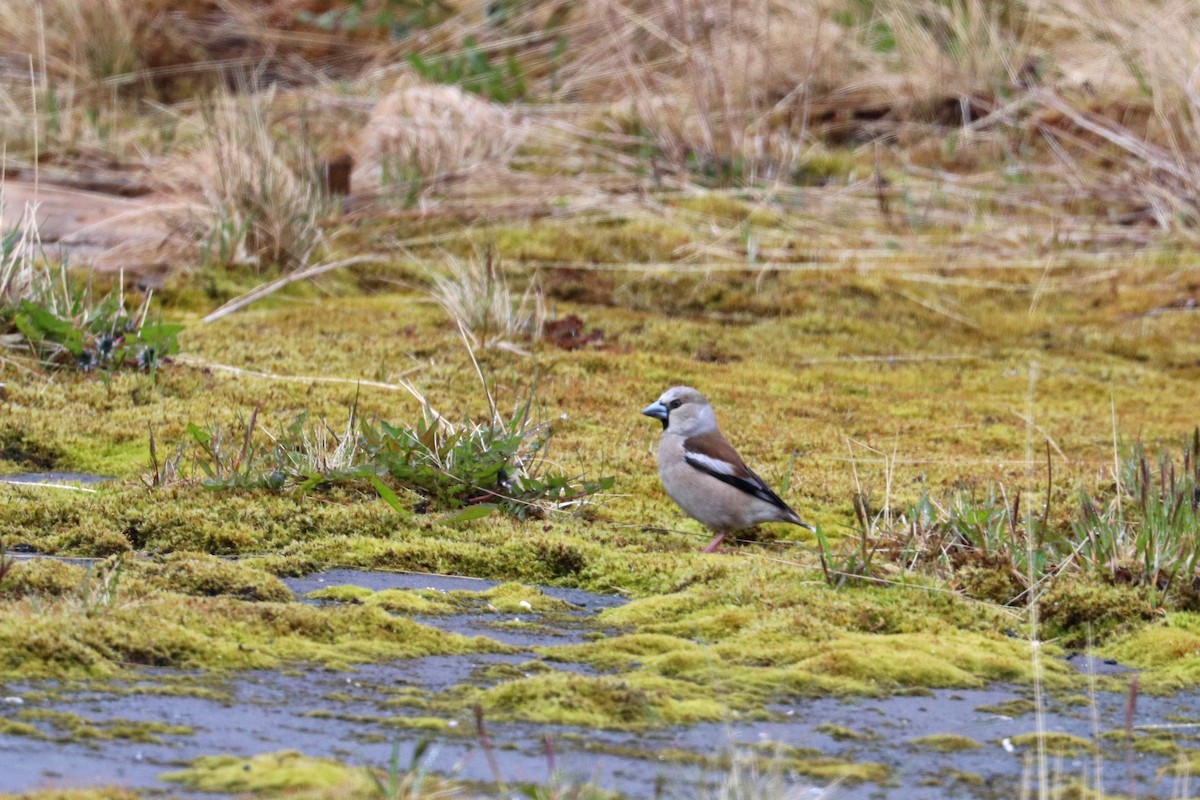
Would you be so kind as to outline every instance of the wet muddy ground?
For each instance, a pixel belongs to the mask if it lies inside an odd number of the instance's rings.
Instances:
[[[544,592],[576,606],[569,615],[510,615],[487,611],[420,619],[445,630],[490,637],[526,650],[510,655],[437,656],[361,667],[351,672],[307,669],[214,676],[147,670],[140,681],[83,686],[35,683],[1,686],[0,720],[29,720],[43,736],[0,734],[0,791],[20,791],[36,787],[109,784],[162,789],[160,775],[197,756],[224,753],[246,756],[286,749],[363,765],[385,766],[397,741],[406,766],[421,739],[433,740],[422,764],[432,772],[488,781],[493,775],[476,734],[472,710],[465,708],[451,720],[431,720],[394,699],[411,691],[436,694],[463,683],[503,681],[504,665],[591,672],[591,666],[541,661],[531,648],[582,641],[603,633],[591,616],[621,599],[548,587]],[[825,758],[884,765],[887,777],[874,781],[841,783],[832,796],[846,798],[1011,797],[1030,784],[1031,752],[1013,739],[1036,730],[1035,713],[1027,691],[1001,687],[874,699],[802,699],[772,707],[770,719],[687,726],[637,733],[498,722],[488,723],[502,775],[508,782],[546,782],[549,770],[543,737],[550,737],[557,769],[633,798],[701,796],[722,774],[719,757],[731,750],[784,745],[810,755],[815,772],[794,776],[798,785],[821,786],[820,765]],[[1164,747],[1153,753],[1133,749],[1124,736],[1126,696],[1100,693],[1097,697],[1048,700],[1043,722],[1046,730],[1101,742],[1101,758],[1085,751],[1050,758],[1047,766],[1056,781],[1080,780],[1108,791],[1167,797],[1182,796],[1182,781],[1161,771],[1175,759]],[[496,584],[467,578],[338,570],[287,581],[298,596],[328,586],[352,584],[374,589],[486,590]],[[1140,698],[1132,721],[1139,739],[1154,736],[1185,748],[1200,724],[1200,695]],[[920,738],[947,735],[967,738],[979,746],[943,753]],[[30,711],[68,712],[77,718],[30,715]],[[1109,671],[1121,668],[1081,661],[1080,667]]]

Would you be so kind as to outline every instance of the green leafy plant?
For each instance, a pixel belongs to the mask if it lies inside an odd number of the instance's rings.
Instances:
[[[500,64],[493,64],[491,55],[485,51],[474,37],[468,36],[463,39],[462,51],[456,53],[425,57],[415,53],[409,55],[409,62],[417,74],[430,81],[457,85],[466,91],[481,95],[500,103],[516,102],[524,99],[528,91],[523,69],[515,55],[509,54]]]
[[[1166,450],[1152,458],[1140,443],[1120,457],[1112,483],[1091,491],[1080,491],[1078,505],[1066,520],[1051,518],[1052,479],[1048,473],[1044,508],[1023,510],[1020,492],[1009,499],[1001,486],[984,493],[962,490],[942,500],[926,493],[891,525],[879,528],[874,552],[883,560],[910,570],[932,570],[944,576],[961,576],[982,568],[1005,576],[1014,593],[998,600],[1022,602],[1036,585],[1062,574],[1093,574],[1114,582],[1144,586],[1153,608],[1172,601],[1193,608],[1200,594],[1200,582],[1194,577],[1200,566],[1200,427],[1184,443],[1178,455]],[[828,579],[837,579],[846,569],[834,547],[819,534],[819,554]]]
[[[1149,457],[1140,443],[1121,459],[1118,479],[1110,496],[1081,495],[1079,513],[1071,525],[1079,541],[1079,556],[1089,567],[1136,580],[1148,586],[1156,604],[1175,590],[1194,590],[1191,585],[1200,562],[1200,427],[1182,446],[1182,458],[1178,460],[1168,451],[1161,452],[1156,460]]]
[[[428,28],[440,21],[450,10],[438,0],[386,0],[368,4],[367,0],[352,0],[343,8],[332,8],[320,13],[301,11],[297,16],[297,21],[325,31],[386,31],[392,40],[399,40],[417,30]]]
[[[80,283],[70,276],[66,262],[51,263],[42,251],[33,216],[27,215],[25,223],[0,237],[0,342],[11,348],[31,350],[44,365],[104,372],[130,367],[154,373],[164,358],[178,351],[177,337],[183,326],[149,319],[152,296],[149,292],[131,309],[122,287],[105,294],[97,293],[90,281]]]
[[[31,300],[22,300],[11,314],[11,323],[22,335],[43,363],[58,366],[75,366],[84,371],[134,368],[154,373],[165,357],[178,351],[177,335],[183,329],[181,325],[147,321],[150,297],[146,297],[136,311],[129,313],[118,298],[110,295],[95,303],[89,286],[77,292],[67,314],[61,316]]]
[[[531,422],[528,402],[507,419],[498,418],[488,425],[467,421],[457,426],[449,423],[427,407],[416,423],[410,426],[358,419],[356,407],[351,407],[346,425],[337,432],[323,418],[313,419],[303,412],[277,435],[258,430],[258,409],[237,429],[189,424],[188,430],[203,485],[214,490],[312,491],[328,484],[367,483],[392,507],[403,508],[394,487],[406,489],[425,497],[431,505],[458,512],[450,520],[461,523],[499,511],[520,518],[579,506],[589,497],[612,487],[612,478],[589,479],[569,477],[551,468],[546,458],[551,432],[548,424]]]

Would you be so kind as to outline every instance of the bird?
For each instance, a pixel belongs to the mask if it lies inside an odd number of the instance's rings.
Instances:
[[[690,516],[717,533],[716,537],[702,552],[714,553],[728,533],[767,522],[789,523],[815,531],[814,527],[807,523],[746,464],[719,429],[714,410],[701,392],[686,386],[676,386],[669,389],[643,410],[641,414],[660,420],[663,429],[657,452],[658,472],[667,494]]]

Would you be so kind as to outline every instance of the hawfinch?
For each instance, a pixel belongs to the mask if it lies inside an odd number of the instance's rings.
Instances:
[[[666,492],[687,514],[718,533],[716,537],[703,551],[715,552],[727,533],[766,522],[784,522],[816,530],[806,523],[746,465],[718,428],[715,413],[704,395],[691,387],[672,387],[654,403],[645,408],[641,413],[662,421],[663,431],[657,454],[658,471]]]

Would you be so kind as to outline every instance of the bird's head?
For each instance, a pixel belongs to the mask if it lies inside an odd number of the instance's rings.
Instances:
[[[686,437],[702,434],[717,427],[715,414],[705,396],[693,388],[680,386],[670,388],[655,402],[643,409],[642,413],[661,421],[664,429]]]

